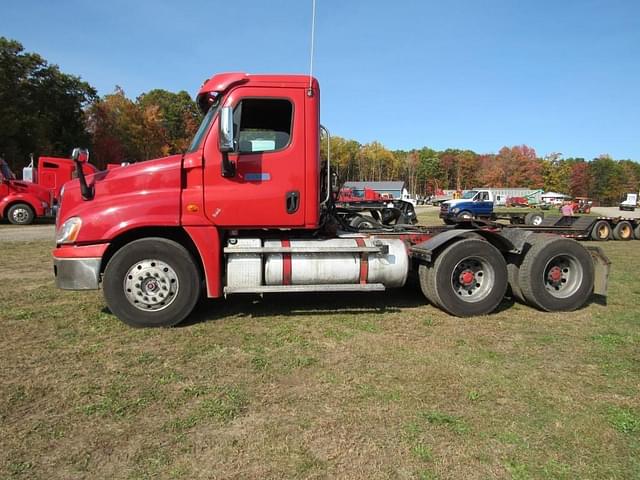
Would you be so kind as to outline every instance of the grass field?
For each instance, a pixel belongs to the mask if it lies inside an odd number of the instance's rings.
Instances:
[[[52,282],[49,242],[17,242],[0,244],[0,323],[2,330],[0,353],[0,478],[48,479],[53,478],[325,478],[474,479],[479,478],[640,479],[640,242],[609,242],[603,246],[613,262],[608,306],[593,304],[575,313],[549,314],[506,301],[497,314],[463,320],[450,317],[428,305],[414,287],[382,294],[243,297],[207,302],[184,327],[160,330],[131,330],[106,311],[100,292],[79,293],[57,291]]]

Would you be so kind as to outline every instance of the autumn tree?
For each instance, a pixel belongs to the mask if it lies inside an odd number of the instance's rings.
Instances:
[[[159,115],[160,122],[165,131],[166,141],[163,151],[164,155],[179,153],[186,150],[200,123],[202,117],[195,103],[187,92],[183,90],[177,93],[170,92],[162,89],[155,89],[139,96],[136,102],[143,111],[148,111],[148,115]],[[156,108],[158,113],[153,113]]]

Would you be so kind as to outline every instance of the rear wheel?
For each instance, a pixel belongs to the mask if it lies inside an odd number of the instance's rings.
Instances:
[[[519,283],[523,296],[527,303],[539,309],[547,311],[568,311],[577,309],[584,305],[589,298],[593,289],[593,263],[590,255],[586,249],[576,241],[560,237],[553,238],[547,237],[543,241],[535,242],[525,256],[519,270]]]
[[[611,236],[611,228],[609,224],[606,220],[599,220],[594,225],[590,235],[592,240],[599,241],[604,241],[608,240]]]
[[[423,293],[433,304],[453,315],[463,317],[488,314],[494,311],[504,297],[507,287],[507,270],[506,263],[501,253],[491,244],[483,240],[471,238],[455,242],[442,251],[431,265],[422,265],[419,270],[420,282]]]
[[[27,225],[32,223],[35,217],[34,211],[28,204],[22,203],[18,203],[13,205],[8,209],[7,213],[7,217],[10,223],[17,225]]]
[[[621,221],[613,228],[613,238],[616,240],[631,240],[633,237],[633,228],[630,222],[626,221]]]
[[[105,270],[103,282],[104,295],[110,310],[125,323],[134,327],[164,327],[176,325],[186,318],[194,308],[200,296],[201,282],[199,270],[191,254],[181,245],[174,241],[162,238],[151,238],[133,241],[121,248],[110,260]]]
[[[640,240],[640,223],[638,223],[634,229],[634,235],[635,239]]]
[[[545,215],[542,213],[535,212],[531,212],[525,215],[525,224],[530,225],[537,226],[541,224]]]

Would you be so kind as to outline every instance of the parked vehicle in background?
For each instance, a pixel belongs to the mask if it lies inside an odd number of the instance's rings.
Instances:
[[[522,207],[526,208],[529,207],[529,202],[527,198],[523,197],[509,197],[506,201],[506,205],[509,207]]]
[[[460,199],[449,200],[442,203],[439,216],[443,219],[444,223],[451,225],[457,223],[470,221],[476,219],[490,221],[505,219],[514,224],[518,224],[537,225],[541,223],[544,217],[544,212],[506,212],[497,214],[494,210],[496,196],[492,190],[488,189],[475,189],[463,193]]]
[[[54,217],[57,203],[60,197],[63,185],[74,177],[76,173],[74,162],[68,158],[50,157],[43,156],[38,159],[37,167],[33,166],[34,162],[32,158],[30,165],[23,169],[23,180],[17,180],[13,174],[7,175],[7,170],[1,175],[2,181],[0,187],[0,218],[5,218],[11,223],[19,225],[29,225],[37,218]],[[85,174],[89,175],[94,173],[98,170],[92,165],[87,163],[82,167]]]
[[[586,197],[576,197],[572,203],[573,213],[576,214],[590,214],[593,202],[590,198]]]
[[[619,204],[619,210],[624,211],[634,211],[637,206],[638,202],[638,193],[627,193],[624,201]]]

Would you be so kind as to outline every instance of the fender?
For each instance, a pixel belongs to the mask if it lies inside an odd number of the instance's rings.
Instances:
[[[499,233],[488,230],[478,229],[453,229],[438,234],[425,241],[411,247],[410,250],[410,255],[414,258],[431,263],[435,258],[437,252],[454,241],[465,238],[476,237],[482,237],[497,248],[503,253],[517,250],[511,241],[506,238]]]
[[[217,298],[222,296],[221,268],[221,259],[220,236],[217,228],[210,226],[183,226],[184,229],[191,239],[196,247],[200,256],[204,270],[206,280],[207,294],[209,298]]]
[[[20,193],[10,193],[0,201],[0,217],[4,217],[9,206],[15,203],[27,203],[34,211],[37,218],[45,215],[46,208],[42,206],[42,201],[35,196],[30,194]]]

